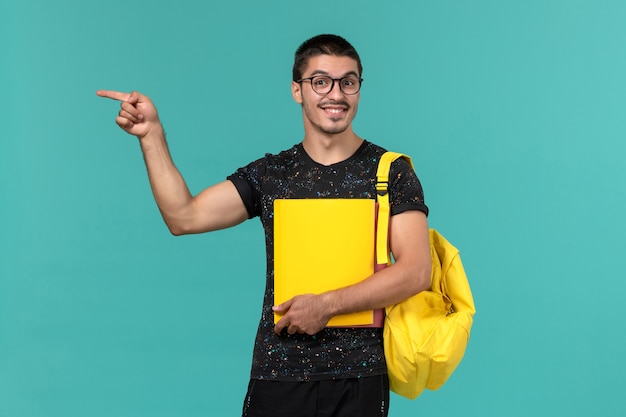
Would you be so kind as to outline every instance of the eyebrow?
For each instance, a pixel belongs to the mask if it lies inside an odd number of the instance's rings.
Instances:
[[[312,72],[308,77],[312,77],[320,75],[330,76],[330,74],[323,70],[319,69]],[[343,78],[349,76],[353,75],[351,76],[359,77],[359,75],[354,71],[349,71],[345,73],[340,77],[338,78]]]

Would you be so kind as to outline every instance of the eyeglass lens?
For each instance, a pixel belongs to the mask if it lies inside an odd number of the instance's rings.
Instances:
[[[316,76],[311,79],[311,84],[313,89],[318,93],[324,94],[330,92],[333,87],[335,82],[332,78],[325,76]],[[358,92],[360,88],[360,81],[357,77],[351,76],[347,76],[349,77],[344,77],[338,80],[341,91],[346,94],[354,94]]]

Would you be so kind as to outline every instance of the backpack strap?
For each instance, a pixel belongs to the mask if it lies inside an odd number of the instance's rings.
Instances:
[[[389,254],[388,236],[389,228],[390,209],[389,198],[389,173],[392,162],[401,157],[405,159],[413,169],[413,165],[410,157],[401,153],[391,152],[385,152],[381,157],[378,164],[376,190],[376,199],[378,203],[377,228],[376,233],[376,264],[381,265],[390,265],[391,261]]]

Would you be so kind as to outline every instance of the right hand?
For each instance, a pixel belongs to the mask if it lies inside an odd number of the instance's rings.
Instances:
[[[118,126],[128,133],[142,139],[148,135],[156,129],[161,129],[157,109],[148,97],[135,91],[128,93],[106,90],[99,90],[95,93],[101,97],[109,98],[121,102],[121,108],[116,119]]]

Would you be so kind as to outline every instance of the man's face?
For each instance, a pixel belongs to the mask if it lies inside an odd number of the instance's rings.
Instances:
[[[313,130],[326,134],[339,134],[350,128],[352,121],[356,115],[360,93],[349,95],[343,93],[340,88],[339,81],[335,81],[334,85],[331,91],[325,94],[316,93],[308,80],[301,83],[292,82],[292,93],[295,101],[302,104],[305,127],[305,131]],[[334,79],[350,76],[359,77],[357,62],[350,57],[329,55],[319,55],[310,58],[307,66],[302,74],[302,78],[324,75]]]

